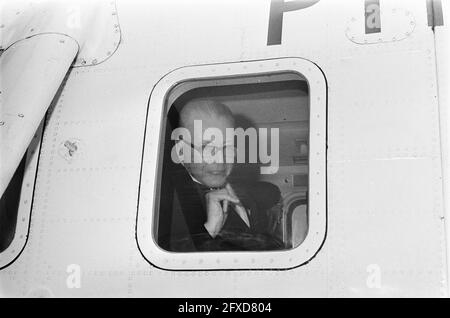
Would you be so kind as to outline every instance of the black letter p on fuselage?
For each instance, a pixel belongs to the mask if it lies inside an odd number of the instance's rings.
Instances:
[[[284,13],[287,12],[299,10],[309,7],[315,4],[321,0],[294,0],[290,1],[280,0],[271,0],[270,11],[268,31],[268,36],[267,45],[277,45],[281,44],[282,38],[283,16]]]

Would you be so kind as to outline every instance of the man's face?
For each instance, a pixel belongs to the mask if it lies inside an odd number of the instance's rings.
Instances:
[[[216,146],[221,152],[223,145],[232,143],[232,141],[226,140],[226,128],[233,128],[233,123],[231,119],[224,116],[206,114],[200,111],[193,111],[184,122],[184,126],[190,131],[192,138],[191,142],[195,148],[201,152],[203,147],[207,145],[212,146]],[[185,167],[196,180],[207,186],[216,188],[225,186],[227,179],[233,168],[233,162],[226,162],[225,158],[222,162],[213,162],[203,159],[201,163],[197,163],[191,160],[191,163],[185,163]],[[216,140],[205,140],[204,133],[208,128],[212,128],[222,133],[223,139],[221,143]],[[194,129],[194,120],[201,120],[202,125],[201,136],[199,129]],[[201,144],[197,143],[201,140]]]

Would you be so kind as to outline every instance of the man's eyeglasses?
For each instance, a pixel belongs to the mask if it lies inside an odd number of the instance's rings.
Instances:
[[[182,141],[192,149],[194,150],[194,153],[201,157],[205,160],[209,161],[215,159],[218,154],[222,153],[225,159],[235,159],[237,149],[232,145],[216,146],[210,143],[204,144],[200,146],[196,145],[182,139],[179,140]],[[226,160],[225,162],[231,162]]]

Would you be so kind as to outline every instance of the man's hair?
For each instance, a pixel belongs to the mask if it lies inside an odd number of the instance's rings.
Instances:
[[[179,126],[184,127],[186,126],[186,121],[193,112],[198,112],[202,114],[206,114],[212,118],[217,117],[221,117],[228,118],[234,125],[234,118],[232,113],[230,109],[225,105],[221,103],[211,99],[195,99],[186,103],[182,109],[180,113],[179,122]]]

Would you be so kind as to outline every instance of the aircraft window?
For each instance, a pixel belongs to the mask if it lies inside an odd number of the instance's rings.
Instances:
[[[13,262],[24,248],[28,234],[32,199],[37,168],[37,163],[39,154],[43,124],[41,123],[38,130],[33,138],[27,151],[23,157],[10,182],[4,193],[1,195],[0,202],[0,269],[5,268]]]
[[[139,202],[137,236],[140,249],[150,262],[158,266],[171,269],[276,268],[290,268],[305,262],[317,252],[323,241],[326,227],[325,188],[326,85],[323,75],[315,65],[302,59],[279,59],[275,60],[183,68],[171,73],[154,90],[150,99],[148,117],[156,118],[150,113],[160,107],[162,124],[159,128],[160,139],[155,172],[147,170],[148,162],[152,162],[148,143],[155,144],[157,140],[149,141],[149,132],[147,128]],[[153,192],[150,181],[153,176]]]
[[[11,243],[14,237],[15,232],[16,228],[17,219],[17,215],[20,197],[22,183],[25,167],[25,163],[26,155],[25,155],[16,171],[13,176],[13,177],[5,191],[1,197],[0,202],[0,253],[4,251]]]

